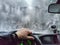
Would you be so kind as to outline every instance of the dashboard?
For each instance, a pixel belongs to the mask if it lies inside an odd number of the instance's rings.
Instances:
[[[60,45],[60,35],[46,35],[39,37],[39,38],[41,42],[40,44],[37,40],[22,40],[18,42],[18,45]]]
[[[60,45],[60,35],[44,35],[39,37],[40,43],[37,39],[33,40],[25,39],[20,39],[17,41],[15,41],[11,39],[4,39],[0,38],[0,45]],[[11,42],[11,40],[12,40],[12,41]]]

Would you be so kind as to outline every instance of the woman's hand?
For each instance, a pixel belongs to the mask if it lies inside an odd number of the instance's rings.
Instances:
[[[30,36],[28,36],[28,34],[32,34],[31,30],[30,32],[29,29],[25,28],[21,28],[23,29],[18,30],[16,33],[18,37],[19,38],[30,39],[34,39],[34,37]]]

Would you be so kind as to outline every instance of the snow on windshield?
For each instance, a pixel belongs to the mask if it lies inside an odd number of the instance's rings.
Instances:
[[[48,5],[52,3],[55,3],[57,0],[0,0],[0,31],[8,31],[9,30],[9,31],[12,31],[16,29],[19,29],[21,28],[24,27],[24,28],[29,28],[33,30],[46,30],[46,29],[49,29],[49,26],[56,23],[56,22],[59,22],[59,15],[56,17],[55,14],[50,14],[50,13],[48,13]],[[53,22],[53,20],[55,21]],[[54,18],[54,19],[53,19]],[[57,19],[56,18],[57,18]],[[56,19],[56,20],[55,19]],[[56,20],[57,20],[57,21]]]

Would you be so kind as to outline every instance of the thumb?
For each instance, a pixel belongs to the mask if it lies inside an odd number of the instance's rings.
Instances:
[[[34,37],[30,36],[27,36],[27,39],[33,39],[34,41]]]

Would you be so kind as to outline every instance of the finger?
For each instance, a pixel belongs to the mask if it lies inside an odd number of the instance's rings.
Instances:
[[[34,37],[30,36],[27,36],[27,39],[33,39],[34,41]]]
[[[32,32],[28,30],[27,31],[28,34],[32,34]]]

